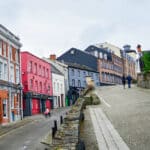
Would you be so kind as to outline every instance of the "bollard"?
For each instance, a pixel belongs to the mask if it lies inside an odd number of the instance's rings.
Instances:
[[[64,117],[60,116],[60,124],[64,123],[63,122],[63,118]]]
[[[55,127],[52,127],[52,138],[54,138],[56,131]]]
[[[54,127],[57,132],[57,120],[54,120]]]

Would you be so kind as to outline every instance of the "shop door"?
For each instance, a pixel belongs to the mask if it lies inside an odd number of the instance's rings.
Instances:
[[[40,100],[36,99],[32,99],[32,114],[39,114],[40,112]]]
[[[2,123],[3,116],[2,109],[3,111],[2,106],[2,99],[0,97],[0,123]]]

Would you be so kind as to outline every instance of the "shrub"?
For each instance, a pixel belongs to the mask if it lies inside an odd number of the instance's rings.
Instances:
[[[146,72],[144,73],[150,72],[150,51],[145,51],[143,52],[142,61],[144,62],[144,66],[142,71]]]

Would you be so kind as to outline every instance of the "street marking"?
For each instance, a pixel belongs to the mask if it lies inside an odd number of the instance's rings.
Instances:
[[[111,105],[108,103],[100,96],[99,95],[96,90],[95,93],[99,98],[107,107],[111,108]]]
[[[98,144],[100,150],[111,150],[109,149],[118,150],[129,150],[129,148],[120,136],[118,132],[115,129],[111,123],[107,118],[106,116],[101,109],[102,108],[89,108],[92,121],[92,122],[94,129]]]

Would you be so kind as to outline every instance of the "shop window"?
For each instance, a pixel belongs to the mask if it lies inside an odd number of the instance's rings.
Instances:
[[[3,100],[3,117],[7,117],[7,100]]]

